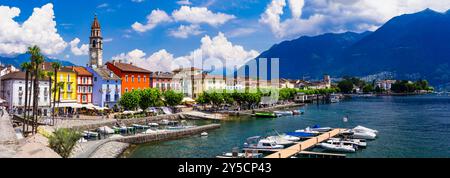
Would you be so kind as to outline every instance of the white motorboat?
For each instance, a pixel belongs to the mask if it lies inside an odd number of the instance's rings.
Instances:
[[[202,131],[201,136],[205,137],[209,135],[208,134],[207,132],[203,132]]]
[[[148,125],[151,127],[158,127],[160,125],[157,123],[149,123]]]
[[[300,138],[295,136],[288,135],[284,134],[280,134],[282,135],[278,135],[280,136],[287,140],[295,142],[300,140]]]
[[[310,129],[310,130],[320,132],[327,132],[332,130],[332,128],[330,127],[321,127],[317,125],[316,125],[311,128]]]
[[[163,120],[161,120],[159,124],[163,125],[167,125],[171,122],[169,120],[165,119]]]
[[[248,138],[246,143],[244,143],[244,147],[246,148],[257,149],[281,149],[285,147],[282,145],[276,144],[276,142],[272,140],[265,139],[261,139],[261,137],[259,136],[254,136],[256,137],[252,137]]]
[[[337,142],[339,143],[341,142],[345,144],[346,145],[351,144],[357,146],[359,148],[363,148],[367,147],[367,142],[365,140],[359,139],[354,139],[338,138],[329,138],[331,139],[327,140],[327,143],[332,143],[333,141],[333,143]]]
[[[278,116],[288,116],[293,115],[293,112],[291,111],[274,111],[274,113]]]
[[[340,134],[346,135],[350,138],[357,139],[361,139],[372,140],[376,138],[376,134],[372,132],[362,132],[357,130],[349,129],[345,131]]]
[[[111,128],[107,126],[102,126],[104,127],[100,127],[95,130],[98,132],[104,134],[113,134],[115,133],[114,129]]]
[[[295,132],[299,132],[311,134],[320,134],[320,132],[315,130],[313,130],[309,127],[306,127],[308,128],[297,130],[295,130]]]
[[[222,155],[218,156],[215,157],[218,158],[263,158],[263,154],[261,153],[234,153],[234,156],[233,153],[223,153]]]
[[[265,139],[273,141],[276,143],[274,144],[281,145],[291,145],[295,143],[292,141],[290,141],[284,138],[285,137],[277,136],[270,136]]]
[[[85,137],[98,137],[99,134],[97,132],[87,131],[83,131],[82,135]]]
[[[324,149],[328,151],[339,152],[346,152],[351,153],[356,152],[356,150],[353,146],[349,145],[345,145],[342,143],[338,144],[324,143],[320,143],[319,145]]]
[[[158,131],[156,130],[151,129],[147,129],[144,133],[143,131],[143,134],[151,134],[158,133]]]
[[[354,131],[361,132],[371,132],[375,134],[378,134],[378,131],[376,130],[365,127],[359,125],[354,128],[353,129]]]

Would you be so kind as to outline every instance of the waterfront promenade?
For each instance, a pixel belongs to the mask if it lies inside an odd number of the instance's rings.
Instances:
[[[5,157],[12,157],[16,152],[18,141],[16,137],[15,132],[13,127],[9,116],[5,110],[3,110],[4,115],[0,117],[0,158]]]

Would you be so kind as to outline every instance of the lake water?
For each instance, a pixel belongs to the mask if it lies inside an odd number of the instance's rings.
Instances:
[[[378,130],[379,134],[376,140],[368,142],[368,148],[347,155],[347,157],[369,158],[376,157],[388,158],[443,157],[450,157],[450,97],[427,95],[425,96],[392,96],[365,98],[355,98],[343,101],[339,103],[318,105],[310,104],[304,107],[305,114],[300,116],[293,116],[270,119],[246,118],[238,118],[231,121],[222,121],[220,129],[209,131],[209,137],[192,136],[177,140],[138,145],[130,151],[127,157],[152,158],[176,158],[180,157],[195,158],[212,158],[225,152],[231,152],[233,147],[241,147],[248,137],[259,135],[259,136],[274,135],[273,128],[279,132],[288,132],[314,125],[333,127],[352,128],[359,125]],[[348,116],[348,122],[344,123],[342,117]]]

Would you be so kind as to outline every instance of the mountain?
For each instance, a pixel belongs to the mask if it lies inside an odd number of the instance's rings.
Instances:
[[[334,77],[341,77],[346,75],[361,76],[365,76],[383,72],[393,72],[398,79],[426,79],[436,85],[450,82],[450,34],[450,10],[446,13],[440,13],[427,9],[418,13],[401,15],[390,20],[374,32],[354,33],[350,32],[338,34],[328,34],[312,37],[303,37],[290,41],[286,41],[276,45],[261,54],[258,58],[280,58],[280,77],[285,78],[300,78],[304,76],[309,76],[313,78],[319,78],[324,74],[330,74]]]
[[[24,62],[29,62],[30,60],[30,55],[28,54],[21,54],[15,57],[1,57],[0,55],[0,63],[4,65],[12,65],[18,68],[20,68],[20,65]],[[68,61],[61,60],[55,59],[51,59],[47,57],[45,57],[45,61],[50,62],[59,62],[64,66],[74,66],[74,64]]]

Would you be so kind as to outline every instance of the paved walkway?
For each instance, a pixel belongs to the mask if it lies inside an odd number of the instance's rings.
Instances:
[[[0,157],[12,157],[15,153],[15,149],[18,143],[14,128],[13,127],[9,116],[6,111],[3,111],[4,115],[2,117],[1,114],[1,109],[0,112]]]

